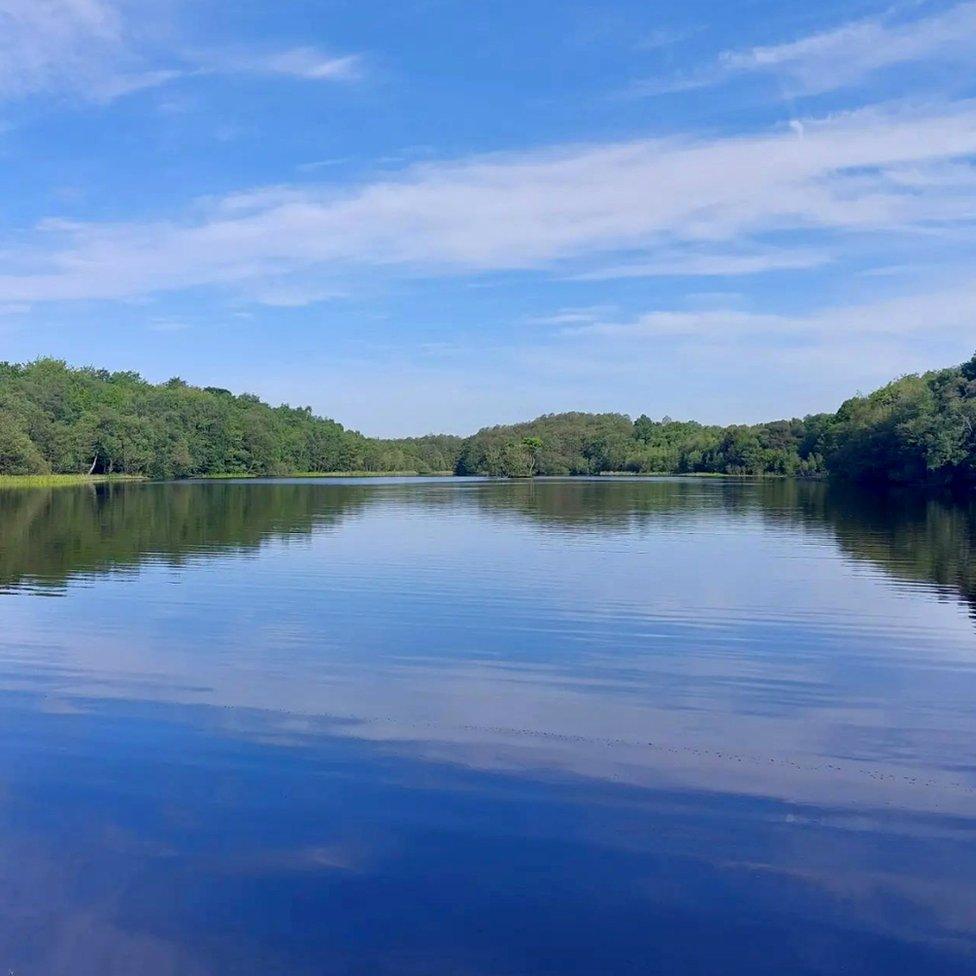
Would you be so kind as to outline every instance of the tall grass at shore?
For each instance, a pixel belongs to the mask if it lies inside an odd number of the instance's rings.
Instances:
[[[222,473],[203,475],[201,480],[216,480],[294,478],[310,479],[347,478],[414,477],[421,476],[420,472],[413,470],[371,471],[353,470],[355,471],[301,472],[291,472],[279,475],[259,475],[244,473]],[[449,470],[423,473],[423,477],[446,477],[453,476],[454,472]]]
[[[141,477],[121,475],[49,474],[51,475],[0,475],[0,489],[13,488],[41,488],[70,487],[105,483],[132,482],[145,481]]]

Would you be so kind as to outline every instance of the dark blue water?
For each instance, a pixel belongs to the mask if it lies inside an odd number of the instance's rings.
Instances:
[[[0,493],[0,969],[21,976],[388,974],[482,976],[630,974],[952,974],[976,971],[976,513],[954,500],[859,495],[822,486],[685,480],[493,482],[442,481],[161,485]]]

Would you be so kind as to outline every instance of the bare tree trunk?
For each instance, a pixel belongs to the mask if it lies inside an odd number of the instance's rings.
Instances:
[[[96,454],[89,469],[88,474],[90,477],[94,472],[97,464],[98,458],[97,454]]]

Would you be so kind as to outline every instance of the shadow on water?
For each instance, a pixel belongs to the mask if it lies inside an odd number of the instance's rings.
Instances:
[[[897,579],[933,584],[967,601],[976,616],[976,502],[971,497],[903,490],[872,492],[837,486],[822,491],[799,494],[796,508],[810,524],[828,526],[843,552],[854,559],[868,561]]]
[[[179,566],[188,560],[228,553],[256,551],[269,539],[308,535],[331,527],[368,504],[368,491],[293,484],[206,484],[176,483],[144,485],[100,485],[82,488],[0,491],[0,587],[15,587],[26,582],[35,587],[61,588],[75,576],[122,572],[149,560]]]
[[[596,532],[640,530],[673,522],[714,524],[713,519],[758,518],[771,525],[825,533],[851,559],[868,562],[898,580],[930,584],[966,600],[976,613],[976,503],[972,498],[901,491],[870,491],[820,483],[684,479],[544,480],[528,482],[442,482],[406,481],[378,485],[311,482],[187,483],[152,485],[101,485],[90,488],[0,492],[0,587],[62,588],[73,577],[130,570],[149,560],[178,566],[188,560],[256,550],[271,539],[286,539],[326,531],[372,506],[393,500],[400,505],[420,505],[427,510],[469,508],[503,519],[529,522],[545,531]]]
[[[971,494],[902,489],[866,489],[848,485],[786,480],[682,479],[649,479],[516,482],[505,490],[479,493],[479,503],[499,513],[528,518],[545,527],[600,531],[647,527],[674,519],[722,516],[730,518],[756,516],[774,525],[824,532],[850,558],[866,561],[898,580],[932,584],[969,602],[976,616],[976,503]]]

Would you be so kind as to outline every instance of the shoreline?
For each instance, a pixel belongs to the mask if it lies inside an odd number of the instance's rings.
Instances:
[[[454,471],[419,472],[415,470],[401,470],[399,471],[334,471],[312,472],[292,472],[272,475],[243,473],[219,473],[202,475],[185,480],[264,480],[287,479],[358,478],[405,477],[455,477]]]
[[[136,475],[95,475],[73,474],[52,474],[48,475],[0,475],[0,489],[11,488],[45,488],[86,486],[110,483],[124,483],[145,482],[149,480],[145,477]]]

